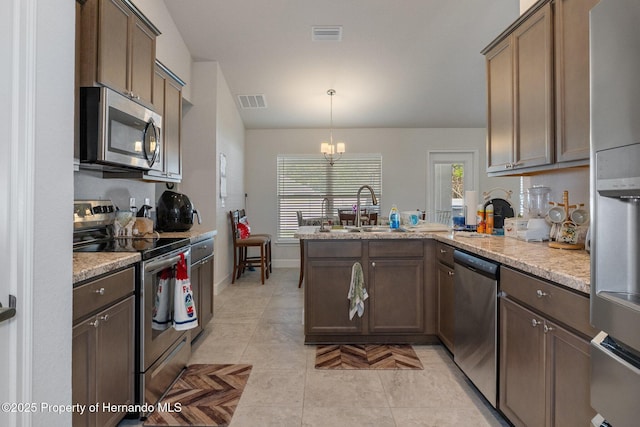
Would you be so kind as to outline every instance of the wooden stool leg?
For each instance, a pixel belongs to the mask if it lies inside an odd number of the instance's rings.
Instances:
[[[266,247],[266,243],[263,243],[260,247],[260,252],[261,272],[261,282],[264,286],[265,282],[265,274],[266,260],[265,255],[266,257],[265,251]]]
[[[241,248],[235,248],[234,246],[233,253],[234,251],[233,261],[233,265],[232,284],[235,284],[236,274],[238,271],[238,259],[237,254],[240,249],[241,251]]]

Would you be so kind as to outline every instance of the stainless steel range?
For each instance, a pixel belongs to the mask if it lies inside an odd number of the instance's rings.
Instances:
[[[136,403],[140,405],[156,403],[185,367],[191,353],[190,331],[178,331],[171,326],[173,310],[173,291],[170,287],[178,262],[183,254],[188,269],[190,265],[190,240],[186,238],[162,238],[156,237],[134,238],[114,237],[115,206],[109,200],[76,200],[74,204],[74,252],[139,252],[143,261],[137,266],[136,291]],[[165,313],[163,325],[154,324],[154,315],[157,322],[159,309]],[[164,292],[160,292],[164,285]]]

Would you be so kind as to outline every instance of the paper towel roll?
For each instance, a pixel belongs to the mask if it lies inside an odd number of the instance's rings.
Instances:
[[[476,210],[478,202],[477,199],[477,191],[465,191],[464,202],[466,209],[466,225],[476,225]]]

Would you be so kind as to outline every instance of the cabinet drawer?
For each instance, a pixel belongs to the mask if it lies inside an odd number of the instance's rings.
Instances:
[[[582,333],[591,338],[598,332],[589,324],[589,298],[564,289],[558,286],[514,270],[501,266],[500,275],[500,286],[502,291],[506,292],[509,296]]]
[[[309,241],[307,244],[307,256],[310,258],[360,258],[362,253],[362,244],[360,240],[350,241],[338,240],[340,241]]]
[[[203,259],[212,254],[213,254],[214,250],[213,243],[214,245],[214,240],[213,238],[207,239],[196,243],[191,246],[191,260],[192,264],[193,264]]]
[[[436,250],[437,254],[438,261],[453,268],[454,264],[454,256],[453,258],[454,251],[453,247],[440,242],[438,242]]]
[[[74,288],[73,293],[73,320],[75,321],[112,303],[125,296],[134,292],[135,288],[135,269],[131,266],[130,268],[117,272],[105,277]]]
[[[369,241],[369,257],[400,257],[404,258],[409,257],[423,257],[424,253],[424,245],[423,240],[387,240],[383,241]]]

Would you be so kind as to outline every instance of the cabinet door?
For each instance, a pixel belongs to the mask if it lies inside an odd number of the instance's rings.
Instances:
[[[129,77],[128,73],[130,56],[128,46],[130,34],[130,20],[132,16],[132,11],[119,0],[100,0],[98,46],[98,58],[97,81],[123,94],[129,94]]]
[[[547,4],[531,16],[513,32],[515,83],[515,128],[514,167],[518,168],[544,165],[552,163],[553,159],[554,136],[553,117],[553,72],[552,17],[550,4]]]
[[[515,426],[540,427],[545,426],[545,350],[544,341],[545,337],[541,317],[506,298],[500,298],[500,367],[499,408]]]
[[[488,135],[487,172],[493,172],[504,171],[513,163],[514,117],[513,51],[510,36],[489,51],[486,56],[488,101]]]
[[[424,316],[424,282],[423,275],[425,262],[421,259],[402,259],[384,260],[376,259],[370,263],[368,283],[369,302],[368,307],[369,333],[419,333],[424,332],[425,325]]]
[[[454,327],[455,317],[454,308],[455,304],[454,277],[454,270],[451,268],[441,263],[438,263],[436,275],[437,279],[437,316],[437,332],[438,336],[446,347],[454,354],[454,339],[455,331]]]
[[[156,68],[154,74],[154,82],[152,96],[152,103],[154,111],[163,116],[164,116],[165,87],[166,76],[164,74],[160,69]]]
[[[308,260],[305,269],[306,278],[305,301],[305,335],[339,334],[343,335],[352,334],[361,335],[363,328],[362,318],[356,315],[351,321],[349,317],[349,302],[347,298],[350,285],[352,267],[355,262],[360,262],[359,258],[346,260],[339,259]],[[369,310],[368,306],[365,310],[365,317]],[[365,306],[370,303],[367,299]]]
[[[190,279],[192,290],[193,296],[196,306],[196,313],[198,317],[198,326],[191,329],[191,337],[192,341],[195,340],[200,333],[203,329],[201,307],[201,301],[202,297],[201,292],[201,263],[197,263],[191,266]]]
[[[203,261],[200,267],[200,300],[199,304],[200,308],[200,313],[198,313],[199,321],[203,329],[210,322],[213,317],[214,303],[213,281],[214,279],[214,258],[212,257]]]
[[[590,127],[589,38],[589,11],[599,0],[559,0],[554,3],[555,8],[554,13],[555,80],[556,86],[555,94],[556,114],[556,158],[558,162],[589,159]]]
[[[155,53],[155,35],[137,16],[132,16],[131,20],[130,35],[130,82],[129,87],[135,99],[139,102],[147,106],[152,107],[152,97],[154,85]]]
[[[181,125],[182,107],[181,85],[174,83],[171,79],[167,79],[165,86],[165,104],[163,117],[165,157],[165,171],[168,178],[177,179],[181,178]]]
[[[95,374],[96,368],[95,362],[96,348],[96,328],[95,317],[88,320],[73,327],[72,352],[72,399],[74,403],[85,405],[90,405],[96,403],[96,378]],[[82,415],[79,411],[74,411],[72,417],[72,422],[74,427],[87,427],[96,425],[96,413],[85,411]]]
[[[545,323],[547,332],[546,346],[547,374],[547,425],[556,427],[569,426],[587,426],[596,413],[590,406],[590,349],[589,342],[548,321]]]
[[[96,369],[96,382],[97,386],[96,397],[96,402],[109,402],[113,404],[133,404],[134,398],[134,378],[135,374],[134,357],[135,353],[134,336],[134,297],[132,296],[96,315],[99,323],[96,329],[97,336]],[[115,426],[124,416],[126,412],[99,411],[97,415],[97,426]]]

